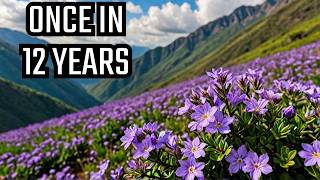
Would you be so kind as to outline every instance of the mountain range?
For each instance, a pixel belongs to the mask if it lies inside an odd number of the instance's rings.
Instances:
[[[201,27],[186,37],[179,38],[165,47],[158,47],[147,52],[142,56],[134,61],[133,68],[133,74],[131,77],[124,79],[115,79],[117,80],[106,79],[90,89],[90,92],[98,98],[106,101],[120,98],[124,96],[134,95],[152,88],[155,83],[160,83],[182,70],[193,64],[196,64],[198,60],[221,46],[226,42],[237,35],[241,30],[265,16],[269,13],[273,6],[277,5],[277,1],[273,0],[269,0],[264,5],[252,6],[243,6],[238,8],[231,14],[217,19]]]
[[[0,128],[0,132],[7,131],[11,129],[17,128],[45,120],[46,119],[63,115],[67,113],[75,112],[75,109],[67,105],[61,101],[55,98],[53,98],[43,93],[40,93],[24,86],[22,86],[4,79],[0,77],[0,115],[1,113],[0,120],[1,124]]]
[[[158,88],[195,77],[202,74],[212,68],[234,64],[238,63],[245,60],[247,56],[252,59],[261,56],[265,56],[272,52],[283,49],[283,43],[288,42],[288,48],[314,41],[320,39],[313,33],[317,33],[319,21],[314,20],[320,11],[319,5],[320,1],[316,0],[267,0],[263,4],[255,6],[241,6],[228,15],[217,19],[201,27],[186,37],[179,38],[168,45],[164,47],[158,47],[147,52],[133,62],[133,75],[125,79],[106,79],[91,87],[89,92],[102,101],[108,101],[128,96],[132,96],[149,90]],[[288,36],[292,36],[291,33],[301,30],[301,26],[307,26],[305,35],[300,39],[292,39],[287,41]],[[264,46],[262,52],[256,50]],[[277,44],[273,44],[276,40]]]
[[[22,32],[6,28],[0,28],[0,40],[1,40],[6,43],[15,48],[18,49],[19,44],[48,44],[48,42],[44,40],[37,38],[32,37]],[[75,82],[80,85],[84,87],[97,83],[97,82],[102,79],[72,79],[71,81]],[[149,49],[145,47],[137,46],[132,46],[133,54],[133,58],[136,58],[144,54]],[[48,61],[48,65],[51,69],[53,67],[51,61]]]
[[[23,79],[21,73],[21,61],[18,52],[19,44],[48,44],[48,42],[44,40],[30,36],[22,32],[5,28],[0,28],[0,88],[1,86],[0,93],[0,121],[1,123],[0,132],[23,126],[55,117],[78,110],[91,107],[100,104],[100,102],[86,91],[84,87],[97,82],[101,79],[54,79],[51,77],[48,79]],[[149,49],[143,47],[139,47],[133,46],[133,54],[136,58]],[[48,66],[52,69],[52,64],[49,60]]]
[[[18,40],[13,40],[7,34],[3,33],[0,36],[0,76],[6,79],[14,82],[18,84],[24,85],[28,87],[47,94],[60,100],[73,107],[80,109],[91,107],[98,104],[100,102],[93,97],[82,87],[76,83],[66,79],[59,79],[59,80],[51,78],[49,79],[23,79],[21,73],[21,62],[20,57],[18,54],[18,47],[17,42],[24,43],[45,43],[45,41],[25,35],[14,31],[10,31],[16,36]],[[2,28],[2,32],[4,31]]]

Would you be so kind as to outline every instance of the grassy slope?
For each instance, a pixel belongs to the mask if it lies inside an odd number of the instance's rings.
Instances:
[[[196,50],[192,52],[187,52],[183,49],[179,49],[175,54],[175,55],[165,59],[162,63],[158,65],[153,67],[145,74],[138,80],[144,83],[132,83],[127,87],[120,90],[117,94],[112,97],[113,100],[119,98],[125,94],[131,96],[129,95],[134,95],[144,91],[148,90],[154,86],[156,86],[158,82],[164,81],[167,78],[184,69],[193,64],[195,60],[201,58],[210,51],[215,50],[220,45],[228,39],[234,36],[242,27],[238,26],[229,28],[225,31],[221,32],[220,34],[209,39],[208,41],[202,42]],[[179,62],[184,61],[181,63]]]
[[[170,77],[174,76],[178,72],[182,71],[196,62],[197,60],[202,58],[210,52],[218,48],[230,39],[236,36],[245,26],[238,23],[231,25],[218,33],[214,33],[204,40],[191,49],[187,48],[188,45],[183,46],[178,49],[172,54],[166,57],[161,58],[165,54],[161,48],[157,48],[158,52],[151,55],[149,59],[137,59],[138,63],[137,67],[134,67],[135,71],[131,77],[127,79],[123,80],[111,80],[101,81],[98,85],[93,87],[90,89],[91,93],[99,99],[106,100],[110,100],[117,99],[124,96],[130,96],[135,95],[148,90],[152,88],[157,87],[158,83],[164,81]],[[153,55],[160,56],[161,61],[160,62],[154,61]],[[256,22],[253,20],[247,24]],[[147,72],[145,73],[137,73],[139,72]],[[123,87],[119,89],[118,87]]]
[[[256,24],[246,29],[238,36],[227,43],[222,47],[212,52],[195,64],[178,73],[172,78],[169,79],[165,82],[160,83],[157,87],[158,87],[186,79],[191,78],[195,75],[200,75],[211,68],[216,67],[230,65],[244,62],[258,57],[262,57],[273,53],[286,50],[319,40],[320,38],[320,19],[319,21],[320,4],[320,0],[295,0],[294,2],[280,10],[271,16],[265,18]]]
[[[64,114],[72,112],[76,110],[71,107],[66,105],[62,102],[56,99],[44,94],[33,90],[24,86],[19,85],[1,78],[0,79],[0,132],[5,131],[41,121],[54,117],[60,116]]]

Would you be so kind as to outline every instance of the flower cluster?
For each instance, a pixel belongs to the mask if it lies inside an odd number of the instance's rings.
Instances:
[[[258,180],[260,177],[262,173],[267,175],[268,174],[272,172],[272,167],[268,164],[269,158],[267,154],[262,154],[264,155],[259,156],[254,152],[248,152],[245,146],[243,144],[238,150],[232,149],[231,153],[230,154],[226,159],[230,164],[229,169],[230,173],[236,173],[240,170],[250,173],[250,177],[254,180]]]

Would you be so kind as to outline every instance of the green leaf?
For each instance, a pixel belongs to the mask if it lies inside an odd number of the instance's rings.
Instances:
[[[317,168],[316,166],[313,166],[309,167],[305,167],[306,171],[312,176],[318,179],[320,179],[320,176],[319,167]]]
[[[294,159],[294,158],[296,155],[297,151],[295,150],[293,150],[289,152],[288,155],[288,160],[290,160]]]

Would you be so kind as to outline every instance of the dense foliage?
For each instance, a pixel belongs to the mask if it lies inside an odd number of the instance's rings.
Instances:
[[[109,103],[91,109],[13,131],[0,135],[0,176],[11,178],[74,179],[134,179],[138,178],[165,179],[203,179],[222,178],[247,179],[270,178],[274,179],[299,178],[320,178],[320,144],[319,140],[320,98],[320,42],[287,52],[278,54],[243,65],[222,69],[213,70],[205,76],[163,89],[146,93],[139,96]]]

